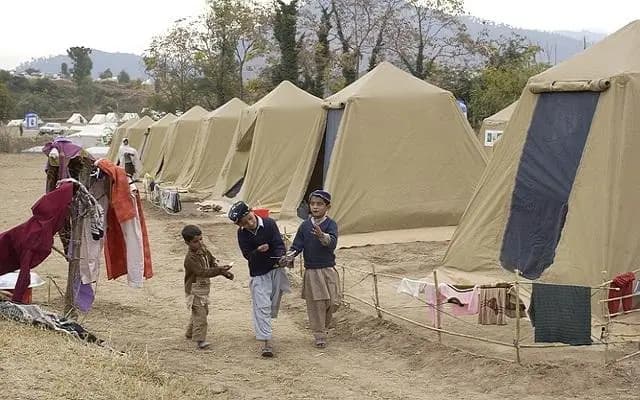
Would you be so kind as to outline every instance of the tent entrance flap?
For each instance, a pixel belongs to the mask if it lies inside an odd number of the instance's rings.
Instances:
[[[501,263],[504,268],[511,271],[517,269],[528,279],[537,279],[553,262],[568,210],[568,201],[580,162],[599,97],[599,92],[550,92],[539,95],[525,142],[516,177],[515,185],[512,196],[510,213],[504,234],[500,258]]]
[[[233,198],[237,196],[241,189],[244,182],[245,177],[243,176],[240,180],[233,185],[225,194],[224,192],[224,197]]]
[[[323,143],[325,148],[323,159],[323,175],[326,177],[331,157],[341,120],[344,112],[344,107],[339,109],[329,109],[327,112],[327,116],[325,132]]]
[[[333,149],[335,144],[341,120],[344,112],[344,108],[331,108],[327,110],[325,129],[314,167],[302,200],[297,210],[297,216],[302,219],[308,218],[309,210],[307,200],[310,193],[318,189],[323,189],[329,166]]]

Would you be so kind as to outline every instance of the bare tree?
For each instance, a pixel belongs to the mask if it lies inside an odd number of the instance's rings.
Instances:
[[[428,76],[431,69],[438,63],[454,62],[457,58],[472,54],[474,42],[466,32],[466,27],[459,17],[463,10],[463,0],[406,0],[406,4],[393,22],[394,28],[388,49],[404,66],[409,72],[420,79],[424,79]]]
[[[184,111],[194,105],[196,101],[194,94],[194,81],[199,74],[192,49],[192,32],[189,27],[193,21],[178,20],[166,35],[154,38],[149,48],[145,53],[144,60],[147,73],[155,80],[155,106],[173,112],[177,109]]]
[[[370,57],[369,69],[373,68],[378,62],[382,53],[391,22],[399,11],[404,0],[331,0],[332,11],[336,32],[336,36],[340,44],[340,55],[339,59],[345,84],[349,84],[356,80],[365,54],[369,51]]]

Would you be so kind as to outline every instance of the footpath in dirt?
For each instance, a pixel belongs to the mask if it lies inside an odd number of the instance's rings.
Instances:
[[[276,358],[260,358],[251,323],[248,269],[237,248],[234,227],[217,215],[188,211],[178,215],[169,215],[148,205],[146,211],[155,275],[142,289],[131,289],[122,281],[99,281],[94,309],[82,319],[84,325],[116,348],[134,354],[142,354],[169,376],[188,379],[190,386],[182,388],[184,398],[257,399],[499,399],[639,399],[638,361],[631,361],[604,368],[602,360],[590,354],[583,362],[574,360],[542,362],[522,366],[471,355],[437,343],[433,337],[386,319],[381,321],[367,310],[348,304],[337,314],[337,327],[330,333],[329,346],[322,350],[314,348],[298,286],[285,299],[274,330]],[[184,303],[182,262],[186,248],[178,233],[186,223],[196,223],[202,227],[208,247],[221,262],[234,261],[235,280],[213,279],[209,321],[211,350],[200,351],[182,335],[189,316]],[[44,189],[43,157],[1,154],[0,159],[0,190],[5,208],[0,218],[0,230],[5,230],[29,217],[31,206]],[[58,376],[53,372],[41,375],[41,368],[55,369],[45,353],[33,364],[22,361],[13,368],[7,368],[11,354],[20,354],[20,337],[3,344],[0,370],[6,380],[52,381],[58,386],[75,380],[68,375]],[[444,250],[443,245],[413,243],[399,250],[401,245],[342,250],[337,253],[339,262],[357,263],[364,258],[392,254],[397,258],[421,256],[434,258]],[[66,266],[59,256],[53,255],[36,271],[42,276],[51,276],[64,285]],[[47,303],[47,290],[39,289],[34,292],[34,302]],[[0,335],[10,332],[26,332],[1,322]],[[63,357],[55,359],[59,369],[72,370]],[[105,374],[106,384],[117,388],[119,381]],[[50,335],[24,336],[47,342]],[[31,394],[11,398],[50,398]],[[62,303],[55,299],[49,308],[59,307]],[[142,391],[135,391],[137,398],[147,398]],[[78,381],[84,372],[77,368]],[[98,394],[94,396],[87,394],[88,398],[104,398]],[[121,396],[127,399],[124,385]]]

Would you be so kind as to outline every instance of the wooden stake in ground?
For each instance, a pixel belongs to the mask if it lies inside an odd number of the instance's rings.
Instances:
[[[611,315],[609,312],[609,304],[606,300],[608,299],[608,290],[601,290],[603,299],[602,306],[603,317],[605,320],[605,326],[602,327],[601,340],[605,343],[604,358],[605,365],[608,364],[608,357],[609,343],[608,339],[611,321]],[[608,272],[605,270],[602,271],[603,283],[602,285],[606,288],[607,280],[608,276]]]
[[[438,342],[442,344],[442,334],[439,330],[441,327],[441,314],[439,296],[440,295],[439,286],[437,275],[437,271],[435,269],[433,272],[433,276],[435,288],[435,303],[434,305],[436,309],[436,313],[435,326],[438,330]]]
[[[520,329],[521,331],[520,322],[520,301],[519,278],[519,272],[516,268],[515,273],[515,284],[516,308],[515,313],[516,311],[516,323],[514,341],[514,345],[516,352],[516,362],[521,365],[520,348]]]
[[[374,294],[375,307],[377,312],[378,318],[382,319],[382,314],[380,310],[380,303],[379,298],[378,283],[375,265],[372,265],[373,282]]]
[[[74,283],[80,279],[79,265],[80,257],[80,249],[83,232],[84,215],[81,215],[78,201],[73,201],[71,208],[71,232],[70,247],[69,264],[66,290],[65,297],[65,315],[72,316],[75,312],[75,296]]]

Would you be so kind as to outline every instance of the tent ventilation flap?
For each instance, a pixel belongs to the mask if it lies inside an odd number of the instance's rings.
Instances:
[[[564,81],[529,83],[528,88],[532,93],[536,94],[552,92],[602,92],[606,90],[610,87],[610,79],[598,79],[594,80],[586,80]]]

